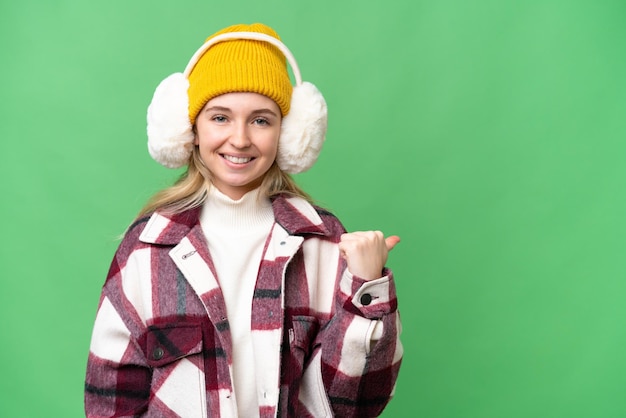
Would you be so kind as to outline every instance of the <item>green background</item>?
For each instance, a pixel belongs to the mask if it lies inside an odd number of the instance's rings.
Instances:
[[[145,111],[156,85],[170,73],[182,71],[191,55],[208,34],[233,23],[261,21],[275,27],[298,60],[304,79],[317,84],[329,104],[329,133],[317,166],[296,179],[323,205],[336,213],[350,230],[377,229],[403,237],[388,261],[396,276],[402,320],[405,357],[395,395],[383,416],[441,418],[590,417],[626,417],[626,271],[624,238],[626,231],[626,1],[535,0],[237,1],[74,0],[2,2],[0,6],[1,87],[0,164],[2,250],[0,256],[0,417],[81,417],[82,389],[89,342],[100,290],[119,236],[150,194],[167,185],[179,174],[153,163],[146,150]]]

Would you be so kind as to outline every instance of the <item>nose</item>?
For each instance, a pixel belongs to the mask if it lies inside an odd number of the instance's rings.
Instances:
[[[249,147],[251,143],[248,129],[247,125],[244,121],[243,123],[239,123],[235,124],[232,134],[229,141],[234,147],[239,148],[245,148]]]

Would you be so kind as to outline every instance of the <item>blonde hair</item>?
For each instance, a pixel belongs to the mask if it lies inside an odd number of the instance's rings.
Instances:
[[[195,146],[189,159],[186,172],[181,176],[175,184],[153,195],[139,213],[138,218],[156,211],[169,215],[180,213],[187,210],[201,206],[206,200],[208,196],[208,190],[211,185],[211,173],[201,160],[198,146]],[[275,161],[265,174],[261,186],[261,196],[273,197],[282,194],[301,197],[313,204],[311,197],[298,186],[291,176],[280,169]]]

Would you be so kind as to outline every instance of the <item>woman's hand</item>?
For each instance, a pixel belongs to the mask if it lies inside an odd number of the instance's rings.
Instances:
[[[346,233],[342,235],[339,245],[340,254],[347,261],[348,269],[353,275],[365,280],[373,280],[381,277],[383,269],[387,261],[388,253],[401,239],[397,236],[390,236],[385,238],[382,232],[378,231],[366,231],[358,232]]]

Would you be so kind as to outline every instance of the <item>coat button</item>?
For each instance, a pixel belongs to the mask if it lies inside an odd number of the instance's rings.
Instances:
[[[163,348],[159,347],[156,347],[153,351],[152,355],[154,360],[158,360],[162,359],[164,355],[164,351]]]
[[[362,305],[366,306],[370,304],[372,300],[372,296],[368,293],[366,293],[361,296],[360,301]]]

